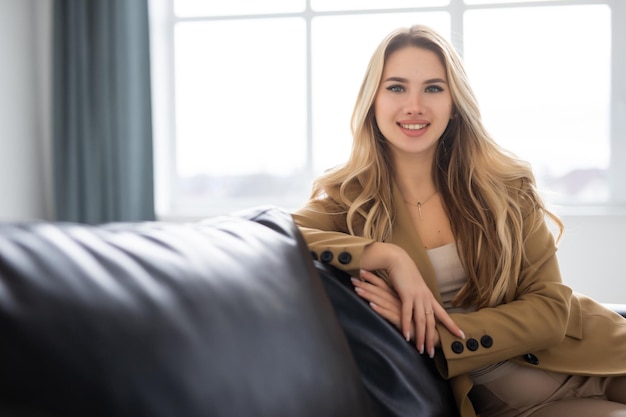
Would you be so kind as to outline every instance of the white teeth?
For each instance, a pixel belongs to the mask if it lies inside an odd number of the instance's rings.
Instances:
[[[427,126],[429,124],[400,124],[401,127],[405,129],[412,130],[418,130],[423,128]]]

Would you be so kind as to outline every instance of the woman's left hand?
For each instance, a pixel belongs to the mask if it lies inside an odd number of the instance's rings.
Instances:
[[[382,317],[392,323],[398,330],[402,332],[401,318],[402,312],[402,304],[400,298],[393,288],[385,281],[376,275],[368,271],[361,271],[360,279],[352,278],[352,282],[358,295],[368,301],[373,310],[377,312]],[[438,332],[435,332],[435,345],[438,346],[440,342]],[[428,352],[430,358],[434,357],[434,349]],[[413,340],[415,336],[412,330],[409,338]],[[410,326],[414,329],[416,326]]]

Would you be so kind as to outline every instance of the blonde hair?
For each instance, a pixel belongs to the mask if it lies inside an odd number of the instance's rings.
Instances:
[[[450,43],[430,28],[420,25],[402,28],[389,34],[376,49],[370,61],[356,101],[351,121],[353,144],[349,159],[345,164],[327,172],[315,181],[311,198],[321,205],[324,210],[345,215],[344,227],[347,233],[383,241],[390,239],[395,210],[392,197],[393,169],[389,148],[375,121],[373,105],[387,58],[395,51],[410,46],[426,49],[437,54],[446,71],[448,83],[452,98],[454,114],[440,140],[433,167],[433,178],[451,222],[452,231],[459,244],[458,249],[468,280],[454,300],[455,304],[481,308],[509,301],[512,293],[527,264],[524,251],[525,238],[543,224],[546,214],[557,224],[560,236],[564,227],[561,221],[547,209],[536,191],[536,182],[529,165],[501,148],[490,136],[483,125],[477,101],[470,87],[460,58]]]

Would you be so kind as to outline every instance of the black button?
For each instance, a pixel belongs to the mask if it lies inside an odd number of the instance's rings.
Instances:
[[[527,362],[534,365],[538,365],[539,364],[539,360],[534,354],[528,353],[527,354],[523,356]]]
[[[313,260],[317,261],[318,260],[318,256],[316,252],[314,251],[312,251],[310,252],[313,259]]]
[[[464,351],[464,347],[462,343],[458,341],[456,341],[451,344],[451,348],[453,352],[459,354],[463,352]]]
[[[348,252],[344,251],[338,254],[338,261],[342,264],[348,264],[351,262],[352,258],[351,254]]]
[[[473,338],[471,338],[467,340],[466,344],[467,348],[471,351],[475,351],[479,348],[479,344],[477,340]]]
[[[322,252],[320,256],[320,260],[325,263],[328,263],[332,261],[333,257],[333,253],[329,250],[326,250]]]
[[[483,335],[485,336],[482,336],[480,341],[482,346],[485,348],[489,348],[493,346],[493,341],[492,337],[488,335]]]

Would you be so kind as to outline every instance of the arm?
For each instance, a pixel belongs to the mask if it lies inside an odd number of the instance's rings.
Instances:
[[[513,301],[493,308],[487,308],[476,312],[463,314],[457,313],[451,315],[452,319],[466,332],[468,338],[466,343],[450,332],[443,323],[437,323],[435,345],[442,348],[443,356],[438,356],[438,367],[444,376],[451,377],[494,363],[548,347],[560,342],[565,335],[568,320],[571,290],[561,283],[552,236],[545,225],[528,240],[527,247],[529,260],[531,264],[526,273],[522,276]],[[374,310],[401,330],[402,304],[397,293],[383,280],[368,272],[361,272],[361,280],[352,279],[356,292],[369,303]],[[429,356],[433,356],[434,352],[429,351]],[[459,346],[463,349],[459,353]]]
[[[544,222],[539,229],[528,235],[526,242],[528,264],[521,276],[512,301],[493,308],[486,308],[466,314],[451,314],[452,318],[465,330],[468,339],[464,344],[442,326],[438,326],[443,356],[438,363],[441,372],[447,377],[452,377],[490,364],[509,359],[552,346],[560,342],[565,336],[569,317],[570,303],[572,290],[562,284],[556,254],[556,248],[553,236]]]
[[[406,339],[410,341],[412,329],[415,336],[416,347],[421,353],[425,351],[433,352],[438,336],[435,326],[435,319],[439,320],[453,334],[463,339],[463,333],[437,301],[423,279],[415,263],[405,250],[396,245],[350,235],[345,231],[336,231],[342,223],[336,216],[311,207],[306,207],[293,214],[294,220],[299,227],[311,251],[326,261],[354,276],[359,276],[361,270],[372,271],[382,270],[386,272],[391,283],[400,296],[402,305],[401,324],[399,328]]]
[[[361,267],[361,261],[365,248],[375,240],[350,235],[343,227],[339,226],[342,222],[339,214],[330,214],[310,205],[291,214],[314,257],[332,265],[348,273],[353,276],[357,276]]]

